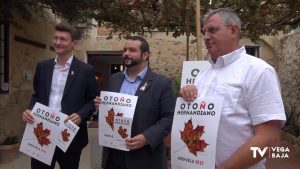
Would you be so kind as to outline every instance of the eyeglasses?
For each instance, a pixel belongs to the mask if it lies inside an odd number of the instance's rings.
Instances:
[[[216,27],[212,26],[213,27],[209,27],[206,29],[202,28],[201,31],[202,34],[205,35],[205,33],[209,32],[207,33],[212,34],[214,34],[218,32],[221,28],[221,26]],[[227,27],[232,26],[231,24],[229,25],[223,25]]]

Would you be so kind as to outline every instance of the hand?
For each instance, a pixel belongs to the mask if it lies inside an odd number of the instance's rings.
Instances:
[[[96,96],[94,100],[95,105],[95,109],[98,111],[99,110],[99,106],[101,102],[101,98],[98,96]]]
[[[68,122],[66,121],[70,120],[77,125],[79,125],[81,122],[81,117],[76,113],[74,113],[69,116],[68,117],[64,122]]]
[[[180,89],[179,96],[183,98],[184,100],[188,101],[192,101],[196,99],[198,94],[198,91],[195,85],[187,85],[185,86]]]
[[[32,110],[26,109],[22,114],[22,116],[21,117],[24,122],[27,122],[31,124],[34,122],[34,117],[31,111]]]
[[[126,141],[126,147],[130,150],[134,150],[142,148],[145,144],[146,145],[147,142],[145,136],[142,134],[138,134],[140,135],[136,135],[135,137],[124,140]]]

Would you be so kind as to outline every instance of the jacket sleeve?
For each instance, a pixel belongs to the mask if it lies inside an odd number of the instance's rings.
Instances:
[[[152,149],[153,150],[159,145],[170,132],[171,131],[174,113],[175,104],[176,102],[176,98],[173,89],[172,83],[170,79],[169,79],[164,78],[167,80],[160,80],[160,84],[161,88],[159,95],[160,94],[158,102],[159,106],[158,110],[159,112],[159,120],[153,125],[143,132],[143,134],[148,142]]]
[[[85,121],[89,120],[93,113],[95,112],[94,99],[96,96],[98,92],[95,76],[94,71],[91,69],[90,68],[87,74],[86,72],[87,79],[86,79],[88,83],[87,83],[85,96],[86,102],[84,106],[80,109],[78,113],[82,120]]]

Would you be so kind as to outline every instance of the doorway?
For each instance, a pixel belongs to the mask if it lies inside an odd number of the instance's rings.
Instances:
[[[87,54],[87,60],[88,64],[92,65],[94,68],[96,76],[96,79],[99,91],[106,90],[107,90],[108,85],[108,81],[111,75],[113,74],[124,70],[124,68],[121,57],[122,53],[122,51],[88,51]]]

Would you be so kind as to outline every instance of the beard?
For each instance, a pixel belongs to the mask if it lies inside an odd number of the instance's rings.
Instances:
[[[126,65],[124,66],[128,68],[133,67],[137,65],[138,65],[143,62],[143,61],[142,57],[136,59],[125,57],[123,60],[123,64]]]

